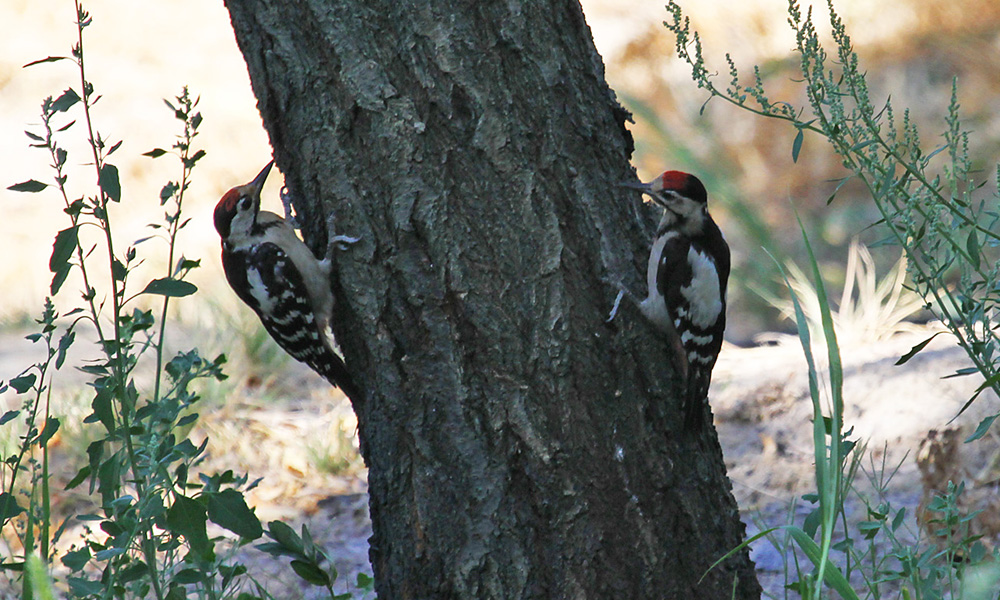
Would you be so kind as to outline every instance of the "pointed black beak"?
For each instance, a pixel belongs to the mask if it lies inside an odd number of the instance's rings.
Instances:
[[[651,184],[637,181],[627,181],[619,183],[619,186],[637,190],[643,193],[652,195]]]
[[[670,210],[670,206],[667,198],[661,193],[656,192],[652,188],[652,182],[648,183],[645,183],[637,181],[620,182],[620,186],[636,190],[649,196],[654,203],[666,209]]]
[[[272,159],[250,183],[258,196],[258,198],[269,173],[274,163]]]

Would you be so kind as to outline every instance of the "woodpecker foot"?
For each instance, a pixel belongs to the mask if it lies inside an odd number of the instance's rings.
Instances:
[[[619,311],[622,300],[627,297],[633,304],[639,304],[640,300],[621,282],[607,282],[617,286],[619,291],[609,315],[606,320],[607,323],[613,321]]]
[[[292,199],[293,195],[287,186],[282,186],[279,194],[283,207],[285,220],[295,229],[301,229],[301,223],[298,219],[297,215],[293,215]]]
[[[360,241],[361,237],[353,237],[345,235],[336,235],[330,239],[330,243],[337,245],[338,249],[345,250],[349,248],[349,246]]]
[[[619,309],[622,300],[626,294],[624,289],[621,289],[618,294],[615,300],[612,308],[605,322],[609,322],[613,321]]]
[[[327,216],[326,222],[328,239],[327,251],[325,260],[331,260],[336,250],[346,250],[352,245],[358,242],[362,238],[339,234],[336,234],[336,215],[332,213]]]

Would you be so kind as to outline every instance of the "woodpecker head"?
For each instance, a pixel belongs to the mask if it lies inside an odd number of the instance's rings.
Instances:
[[[251,182],[231,189],[223,195],[216,207],[214,213],[214,223],[217,230],[224,242],[232,239],[241,235],[247,235],[256,222],[260,206],[260,194],[267,177],[273,165],[271,160]]]
[[[659,205],[666,209],[660,225],[684,230],[690,234],[695,234],[702,230],[705,221],[708,217],[707,206],[707,192],[701,181],[693,175],[678,171],[666,171],[649,183],[625,182],[623,186],[636,189],[649,196]]]

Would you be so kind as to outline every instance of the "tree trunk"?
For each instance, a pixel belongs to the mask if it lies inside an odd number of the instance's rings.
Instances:
[[[577,0],[329,0],[245,1],[227,3],[279,167],[296,196],[306,238],[316,251],[324,248],[323,214],[336,210],[339,232],[363,238],[339,255],[334,287],[340,299],[335,327],[349,366],[367,396],[355,402],[369,479],[373,534],[370,554],[380,599],[659,598],[729,598],[736,578],[736,598],[759,598],[760,590],[745,552],[698,580],[712,563],[740,542],[743,534],[715,433],[683,434],[678,393],[665,345],[630,305],[610,324],[604,321],[617,290],[608,280],[641,281],[653,218],[635,194],[615,185],[630,178],[632,140],[623,123],[627,116],[610,91]]]

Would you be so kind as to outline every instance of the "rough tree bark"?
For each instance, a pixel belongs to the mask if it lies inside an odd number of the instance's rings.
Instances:
[[[630,306],[611,325],[604,321],[617,289],[604,280],[623,278],[637,286],[643,275],[652,216],[635,195],[615,185],[629,178],[632,143],[577,0],[285,0],[229,0],[228,8],[275,155],[305,219],[304,235],[315,249],[324,247],[323,213],[335,210],[340,231],[363,239],[341,255],[333,285],[341,300],[336,329],[350,367],[368,397],[355,403],[369,476],[373,530],[370,553],[379,598],[730,598],[736,577],[736,598],[757,598],[761,594],[748,557],[743,553],[697,582],[710,564],[741,541],[743,533],[715,434],[684,435],[666,347]]]

